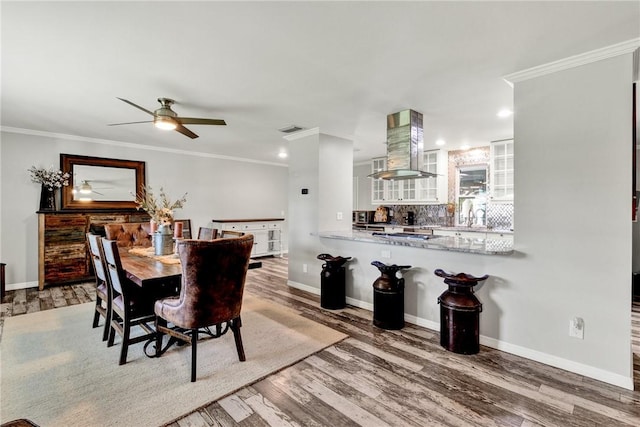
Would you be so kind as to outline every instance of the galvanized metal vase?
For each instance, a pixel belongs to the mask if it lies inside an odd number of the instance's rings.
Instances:
[[[155,251],[155,255],[159,256],[162,255],[168,255],[173,253],[173,234],[172,230],[171,225],[159,225],[157,230],[153,235],[153,244]]]

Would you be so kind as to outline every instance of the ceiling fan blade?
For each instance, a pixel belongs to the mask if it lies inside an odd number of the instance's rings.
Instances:
[[[183,124],[187,124],[208,125],[226,125],[225,120],[219,119],[194,118],[181,117],[176,118]]]
[[[121,98],[118,97],[116,98],[128,104],[145,112],[153,116],[154,114],[154,113],[132,102],[128,100]]]
[[[189,137],[193,139],[198,138],[198,135],[194,133],[190,130],[183,126],[179,123],[177,123],[177,126],[175,130],[183,134],[184,135]]]
[[[150,120],[152,121],[140,121],[134,122],[118,123],[108,124],[108,126],[112,126],[125,125],[132,124],[147,123],[151,123],[154,121]]]

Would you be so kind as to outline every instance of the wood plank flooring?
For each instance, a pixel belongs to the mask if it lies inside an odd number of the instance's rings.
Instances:
[[[630,391],[483,346],[478,355],[464,356],[448,352],[439,346],[439,333],[409,324],[400,331],[384,331],[372,326],[371,312],[353,307],[332,311],[319,308],[319,297],[287,286],[287,258],[265,258],[261,269],[248,271],[247,287],[252,293],[295,309],[303,316],[348,334],[349,338],[296,364],[182,417],[168,427],[238,426],[500,426],[640,426],[640,391]],[[93,284],[47,288],[42,291],[31,289],[8,292],[1,307],[0,324],[5,317],[95,300]],[[640,389],[640,302],[633,305],[632,323],[636,390]]]

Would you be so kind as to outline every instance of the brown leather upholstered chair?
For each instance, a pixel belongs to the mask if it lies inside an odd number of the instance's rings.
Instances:
[[[144,295],[139,287],[126,278],[121,262],[116,241],[102,239],[104,259],[110,284],[112,288],[112,301],[111,326],[107,346],[113,346],[116,332],[122,337],[122,344],[119,365],[125,364],[129,345],[148,340],[154,337],[155,331],[151,325],[155,318],[153,310],[154,299]],[[131,328],[134,324],[140,326],[146,334],[134,337],[130,336]]]
[[[105,224],[105,233],[107,240],[116,240],[119,247],[148,247],[152,245],[150,234],[150,224],[147,222],[132,222],[130,223],[117,223]]]
[[[105,320],[102,340],[107,341],[110,328],[111,310],[111,287],[106,276],[106,271],[104,266],[101,243],[101,237],[87,232],[87,239],[89,247],[89,252],[94,270],[96,283],[96,303],[92,327],[95,328],[99,325],[99,319],[101,315]]]
[[[196,381],[197,349],[198,333],[206,333],[215,338],[222,335],[229,329],[233,331],[239,360],[244,362],[245,356],[240,332],[241,322],[240,317],[245,280],[253,244],[253,235],[249,234],[238,238],[219,239],[207,241],[203,240],[183,240],[177,243],[182,267],[182,283],[180,296],[158,300],[155,304],[157,338],[156,345],[156,354],[160,355],[163,334],[167,334],[192,344],[191,375],[191,382]],[[168,322],[180,329],[166,327]],[[207,327],[216,325],[214,333]],[[205,332],[198,329],[205,328]]]

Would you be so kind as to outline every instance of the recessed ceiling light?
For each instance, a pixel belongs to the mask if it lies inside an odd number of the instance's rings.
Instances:
[[[501,109],[497,114],[497,116],[501,118],[505,118],[510,116],[514,113],[510,110],[508,109]]]
[[[288,156],[288,154],[286,152],[282,151],[280,153],[279,151],[278,157],[281,158],[287,158]]]
[[[445,145],[446,143],[444,139],[439,139],[437,140],[436,140],[435,144],[439,146]]]

